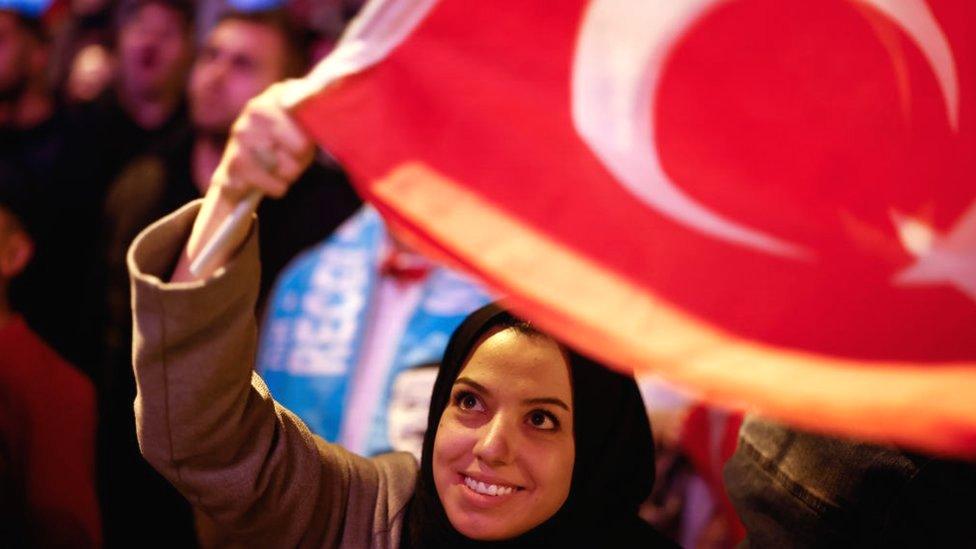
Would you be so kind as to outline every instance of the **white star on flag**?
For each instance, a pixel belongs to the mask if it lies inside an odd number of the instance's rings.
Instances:
[[[976,202],[974,202],[946,235],[938,234],[932,226],[917,219],[894,212],[892,216],[900,240],[906,251],[917,259],[914,263],[896,274],[893,280],[895,284],[907,286],[951,285],[976,302]]]

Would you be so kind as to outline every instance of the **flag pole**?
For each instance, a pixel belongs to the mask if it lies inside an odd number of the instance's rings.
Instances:
[[[230,248],[235,244],[232,236],[245,227],[251,216],[255,212],[263,194],[257,190],[252,190],[235,208],[223,221],[204,247],[192,262],[189,268],[191,274],[199,279],[205,279],[212,275],[216,268],[234,251]]]

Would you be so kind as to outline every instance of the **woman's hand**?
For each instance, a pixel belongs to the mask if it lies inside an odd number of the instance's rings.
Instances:
[[[259,190],[262,194],[280,198],[308,166],[314,157],[314,145],[301,129],[280,105],[279,99],[288,82],[273,85],[248,103],[232,127],[230,138],[220,163],[214,174],[208,194],[216,189],[221,200],[235,204],[253,190]]]
[[[190,265],[221,224],[241,202],[252,201],[255,205],[260,196],[282,197],[313,160],[315,149],[311,140],[280,105],[280,97],[290,82],[282,82],[274,85],[248,103],[232,127],[231,134],[221,160],[211,179],[205,199],[183,253],[171,278],[172,283],[199,279],[189,269]],[[251,222],[241,223],[231,235],[230,244],[214,264],[212,271],[223,265],[232,255],[247,234]]]

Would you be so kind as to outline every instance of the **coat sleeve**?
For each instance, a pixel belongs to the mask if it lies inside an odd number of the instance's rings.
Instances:
[[[351,544],[368,545],[374,531],[389,528],[375,512],[379,503],[386,506],[385,480],[389,467],[354,455],[311,434],[303,423],[273,400],[260,377],[252,371],[256,347],[255,303],[259,277],[258,249],[255,227],[230,263],[205,282],[167,283],[168,276],[189,234],[200,203],[195,201],[149,227],[134,242],[127,256],[132,286],[134,325],[133,356],[137,389],[135,412],[139,444],[144,457],[197,507],[238,540],[250,546],[329,547]]]

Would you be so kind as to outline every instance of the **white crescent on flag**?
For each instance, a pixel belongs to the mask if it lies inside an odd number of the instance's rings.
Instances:
[[[922,51],[934,72],[941,89],[949,123],[954,130],[958,130],[959,106],[959,86],[956,64],[948,41],[942,29],[924,0],[850,0],[875,8],[900,26]]]
[[[629,0],[593,0],[586,11],[579,34],[573,69],[572,92],[573,120],[580,135],[622,185],[652,209],[678,222],[714,237],[772,254],[809,259],[811,252],[791,243],[728,219],[695,201],[674,184],[662,168],[654,133],[654,100],[663,66],[676,40],[707,11],[728,0],[674,0],[667,2],[636,2]],[[953,127],[958,125],[958,84],[955,64],[946,38],[924,0],[852,0],[875,8],[896,22],[920,48],[933,68],[943,93],[948,117]]]

